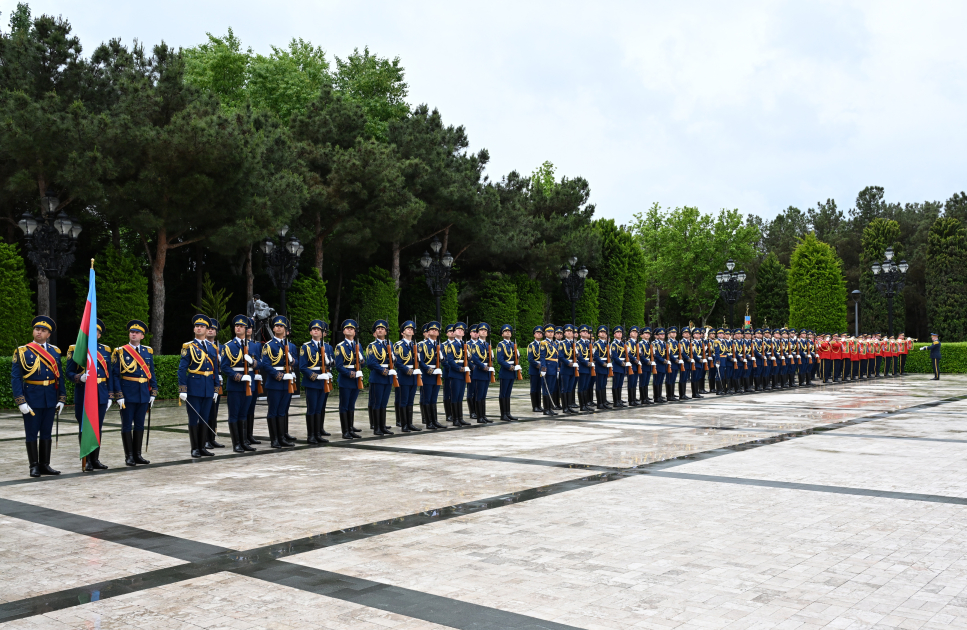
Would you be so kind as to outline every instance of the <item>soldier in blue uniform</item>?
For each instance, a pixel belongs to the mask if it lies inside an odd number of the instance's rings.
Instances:
[[[399,412],[402,414],[401,428],[403,432],[418,432],[423,430],[413,424],[413,409],[418,379],[422,380],[422,371],[418,364],[416,343],[413,339],[416,324],[408,319],[400,325],[401,339],[393,345],[394,365],[398,375],[399,388],[397,390]]]
[[[543,413],[541,397],[542,393],[542,373],[544,369],[541,358],[541,345],[543,341],[543,327],[539,326],[534,326],[533,333],[534,340],[529,343],[527,349],[528,371],[528,375],[530,383],[530,395],[532,406],[532,411],[536,413]]]
[[[677,339],[677,334],[678,330],[676,326],[671,326],[666,329],[666,334],[667,338],[665,342],[667,353],[667,370],[665,376],[665,393],[667,402],[676,402],[679,400],[675,393],[675,384],[681,369],[681,360],[679,342]]]
[[[559,360],[558,369],[558,377],[555,382],[555,387],[551,394],[552,408],[557,411],[563,409],[561,396],[562,392],[562,378],[564,371],[563,362]],[[553,344],[557,352],[558,357],[563,357],[563,348],[564,330],[562,326],[554,326]],[[545,335],[546,340],[552,338]]]
[[[559,376],[560,360],[560,355],[554,335],[555,327],[551,324],[544,326],[544,340],[540,343],[541,363],[543,370],[541,374],[543,410],[543,415],[556,416],[552,395],[556,388]]]
[[[715,371],[715,395],[726,395],[725,384],[727,382],[728,366],[731,359],[729,347],[725,339],[725,333],[724,329],[720,328],[716,330],[716,339],[712,345],[712,365]]]
[[[372,324],[372,332],[375,338],[367,347],[364,354],[365,365],[369,372],[369,382],[370,388],[368,409],[370,416],[370,428],[374,431],[374,435],[393,435],[392,431],[382,428],[381,419],[386,416],[390,394],[393,387],[393,377],[398,375],[396,370],[390,368],[390,355],[392,348],[387,336],[389,323],[385,320],[379,319]],[[396,426],[401,428],[402,420],[401,413],[397,405],[395,409]],[[394,402],[398,404],[398,397]]]
[[[486,399],[489,387],[491,375],[496,370],[492,365],[488,365],[492,360],[492,349],[488,340],[490,327],[485,321],[476,325],[477,339],[468,345],[468,350],[471,368],[471,387],[474,392],[473,405],[478,424],[494,423],[486,416]]]
[[[763,390],[762,381],[762,376],[765,369],[765,342],[762,329],[758,328],[754,330],[754,337],[751,345],[752,357],[755,361],[755,365],[752,370],[753,386],[753,391],[757,392]]]
[[[471,364],[471,383],[466,384],[466,400],[468,408],[468,413],[471,420],[477,419],[476,400],[476,390],[474,386],[472,377],[473,371],[472,362]],[[467,332],[470,339],[464,342],[468,352],[468,359],[470,359],[472,354],[471,350],[478,344],[478,326],[475,324],[468,326]]]
[[[298,365],[298,348],[288,340],[289,323],[286,317],[278,315],[272,318],[273,338],[263,345],[260,361],[260,371],[264,379],[263,384],[268,404],[266,422],[268,427],[272,448],[294,447],[294,442],[287,437],[287,420],[292,395],[289,389],[290,382],[295,382]]]
[[[678,397],[680,401],[687,401],[686,390],[691,379],[694,365],[692,354],[691,326],[683,326],[680,332],[682,338],[679,341],[679,354],[681,362],[680,378],[678,384]]]
[[[593,363],[591,351],[591,326],[582,323],[578,328],[579,339],[575,343],[575,356],[578,363],[579,370],[577,390],[579,411],[594,413],[592,392],[595,384],[591,374]]]
[[[12,357],[11,382],[14,400],[23,416],[30,477],[61,474],[50,466],[51,432],[55,417],[64,407],[66,400],[64,377],[60,369],[61,363],[60,350],[48,342],[50,335],[55,329],[55,323],[49,316],[37,316],[32,322],[33,341],[17,348]]]
[[[222,374],[223,394],[227,401],[229,430],[232,442],[233,452],[240,453],[257,450],[245,444],[243,437],[247,420],[247,414],[254,392],[254,385],[252,371],[255,361],[250,342],[245,339],[245,333],[249,318],[244,315],[236,315],[232,321],[234,337],[220,347],[220,369]]]
[[[153,349],[140,343],[147,333],[147,325],[139,320],[132,320],[127,323],[129,343],[114,349],[111,360],[112,377],[115,387],[114,396],[119,407],[122,421],[121,439],[125,454],[125,464],[129,466],[150,463],[141,454],[146,414],[158,395],[158,388],[153,358]]]
[[[424,325],[425,339],[417,345],[417,356],[420,369],[423,375],[423,386],[420,390],[420,407],[424,425],[428,430],[446,429],[446,426],[438,422],[437,405],[441,385],[437,385],[437,378],[444,382],[443,369],[445,365],[440,354],[441,349],[438,339],[441,327],[440,322],[432,321]],[[441,367],[437,367],[438,360]]]
[[[941,345],[938,333],[930,333],[931,339],[931,345],[920,347],[920,352],[929,349],[930,353],[930,359],[934,375],[933,380],[940,380]]]
[[[208,425],[212,430],[206,433],[206,442],[204,448],[208,449],[215,448],[222,448],[225,446],[217,441],[218,414],[220,405],[220,400],[223,394],[223,382],[221,376],[216,369],[216,384],[215,388],[217,396],[215,396],[210,409],[208,420]],[[216,318],[208,317],[210,323],[206,338],[214,349],[217,357],[221,355],[220,345],[216,338],[219,328],[219,323]]]
[[[445,423],[453,422],[453,414],[450,399],[450,388],[448,384],[449,366],[443,357],[448,349],[454,337],[454,324],[448,324],[445,328],[445,335],[446,339],[440,342],[439,352],[441,353],[442,387],[443,404],[445,413]]]
[[[560,356],[560,369],[559,388],[561,399],[562,414],[571,415],[579,412],[580,408],[576,406],[574,391],[578,378],[575,374],[575,368],[579,369],[576,346],[574,336],[576,329],[574,325],[568,324],[563,327],[563,339],[559,342]]]
[[[638,343],[638,355],[641,366],[641,373],[638,380],[638,385],[641,405],[648,405],[653,404],[649,396],[649,387],[652,375],[651,347],[651,327],[645,326],[640,329]]]
[[[353,319],[346,319],[341,326],[344,338],[334,349],[335,367],[338,375],[339,395],[339,413],[342,437],[348,440],[361,437],[353,425],[355,406],[359,391],[357,378],[362,378],[359,343],[355,339],[357,324]]]
[[[653,385],[652,383],[654,401],[656,404],[668,402],[662,395],[662,387],[670,367],[670,361],[668,355],[668,349],[665,340],[665,329],[659,327],[654,330],[655,338],[651,343],[651,346],[656,372],[653,376]]]
[[[639,353],[639,334],[640,330],[637,325],[633,325],[628,330],[627,351],[628,362],[631,362],[631,372],[627,375],[628,391],[628,407],[635,407],[641,404],[637,399],[639,375],[639,371],[641,371],[641,365]]]
[[[469,422],[464,421],[462,405],[466,387],[465,374],[470,370],[468,357],[466,353],[467,347],[463,340],[463,335],[467,328],[465,323],[459,322],[453,325],[454,334],[453,338],[447,345],[444,357],[447,364],[447,386],[450,391],[450,404],[454,427],[469,426]]]
[[[99,436],[106,412],[113,403],[113,398],[117,389],[110,366],[111,358],[111,347],[98,342],[96,364],[97,375]],[[65,360],[65,378],[71,380],[74,384],[74,400],[75,416],[78,422],[78,437],[79,443],[81,436],[81,425],[83,417],[86,383],[88,376],[86,368],[78,365],[73,359],[75,345],[70,345]],[[86,472],[109,468],[99,461],[100,446],[87,456],[85,467]],[[96,323],[97,327],[97,336],[99,340],[104,332],[104,325],[102,320],[98,319]]]
[[[214,455],[205,448],[206,434],[212,430],[207,423],[210,413],[211,406],[217,396],[216,388],[217,384],[218,356],[211,344],[206,338],[210,323],[209,318],[202,314],[196,314],[192,319],[194,334],[194,340],[183,344],[178,371],[179,399],[187,404],[187,410],[189,421],[189,435],[191,447],[191,458]]]
[[[693,327],[691,335],[692,357],[693,364],[695,369],[692,371],[691,386],[691,399],[700,399],[704,397],[701,394],[701,387],[704,382],[704,376],[707,365],[706,346],[704,338],[704,329],[700,327]]]
[[[246,425],[243,434],[245,444],[249,446],[262,443],[254,437],[254,424],[256,407],[260,392],[262,378],[259,372],[259,365],[262,349],[262,344],[253,339],[254,319],[248,316],[246,328],[245,337],[249,345],[250,355],[256,360],[250,367],[250,372],[253,378],[252,387],[252,395],[249,401],[249,407],[246,412]]]
[[[310,322],[310,340],[305,342],[300,348],[299,369],[302,376],[302,386],[306,399],[306,411],[307,443],[312,444],[323,444],[328,443],[323,434],[323,427],[326,403],[329,395],[325,390],[332,377],[331,370],[334,360],[331,347],[323,340],[329,325],[323,320],[315,319]]]
[[[613,339],[609,345],[609,358],[613,367],[612,392],[613,408],[627,407],[626,403],[622,399],[625,378],[627,374],[627,369],[631,365],[628,357],[627,346],[623,338],[624,329],[619,325],[612,328]]]
[[[608,370],[612,368],[609,345],[609,328],[603,324],[597,327],[597,338],[592,345],[592,355],[595,367],[595,396],[597,409],[611,409],[612,405],[607,401]]]
[[[517,354],[513,340],[513,327],[509,324],[503,324],[500,329],[502,339],[498,344],[494,352],[495,358],[500,368],[499,373],[499,393],[498,400],[500,412],[500,421],[517,421],[518,419],[511,414],[511,398],[513,385],[517,378],[517,373],[523,369],[517,362]]]

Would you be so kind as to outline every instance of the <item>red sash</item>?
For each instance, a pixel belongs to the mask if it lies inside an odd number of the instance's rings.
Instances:
[[[151,379],[152,376],[149,368],[143,358],[137,350],[129,344],[122,347],[135,361],[144,372],[147,378]]]
[[[96,355],[101,366],[104,369],[106,378],[110,376],[110,371],[104,358],[98,351]]]
[[[44,348],[35,342],[29,342],[27,345],[45,364],[54,374],[57,379],[60,377],[58,365],[56,359]]]

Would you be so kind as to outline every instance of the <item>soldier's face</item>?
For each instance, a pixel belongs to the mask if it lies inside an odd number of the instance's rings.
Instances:
[[[672,331],[668,333],[668,337],[673,340],[677,338],[677,332],[673,331]]]
[[[606,340],[608,336],[606,332],[604,331],[602,331],[598,333],[598,338],[602,340]]]
[[[246,330],[246,325],[235,325],[234,328],[235,335],[240,338],[244,338]]]
[[[430,339],[435,341],[438,337],[439,333],[439,331],[434,329],[435,330],[429,330],[428,333],[427,333]]]
[[[649,341],[651,336],[651,334],[649,333],[642,333],[642,339],[646,341]]]
[[[49,339],[50,335],[50,330],[44,327],[40,326],[33,328],[32,334],[33,338],[36,343],[45,343]]]
[[[622,338],[623,337],[623,333],[620,331],[616,331],[614,334],[615,339],[620,341]]]
[[[459,329],[454,331],[454,337],[457,339],[462,340],[465,334],[463,329]]]
[[[322,330],[319,328],[312,328],[310,331],[311,338],[315,341],[320,341],[322,337]]]
[[[534,339],[538,341],[542,340],[543,338],[543,333],[538,331],[534,333]]]
[[[207,335],[208,327],[204,325],[194,325],[194,333],[196,338],[203,338]]]
[[[144,335],[141,331],[135,330],[129,330],[129,341],[134,344],[138,344],[143,339]]]
[[[566,331],[565,331],[564,335],[566,339],[571,340],[573,340],[574,333],[570,330]]]
[[[350,340],[354,339],[355,333],[355,329],[351,327],[347,327],[343,329],[343,334],[345,338]]]
[[[374,332],[375,336],[379,339],[383,339],[386,335],[387,329],[381,326],[376,328]]]
[[[510,340],[512,336],[512,335],[511,331],[507,330],[505,330],[502,334],[502,338],[506,340]]]
[[[217,333],[217,329],[211,328],[209,328],[206,333],[206,337],[209,339],[213,339],[215,338]]]
[[[285,326],[279,325],[273,327],[274,335],[280,338],[285,337],[286,330]]]
[[[582,340],[589,340],[590,338],[590,333],[586,331],[582,331],[580,334]]]

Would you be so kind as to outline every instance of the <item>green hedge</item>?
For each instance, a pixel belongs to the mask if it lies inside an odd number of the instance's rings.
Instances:
[[[941,374],[967,374],[967,342],[960,342],[956,343],[942,343]],[[929,340],[927,343],[921,342],[915,342],[913,349],[909,354],[906,365],[906,371],[910,373],[927,373],[932,374],[933,370],[929,355],[929,350],[920,351],[919,348],[929,344]]]

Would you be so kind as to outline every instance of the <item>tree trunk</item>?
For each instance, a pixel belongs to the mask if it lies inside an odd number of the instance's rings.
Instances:
[[[196,246],[196,299],[194,303],[196,305],[200,308],[202,306],[203,290],[204,277],[203,260],[204,253],[200,241]]]
[[[661,320],[660,297],[660,288],[656,288],[656,306],[657,324],[660,328],[661,324]]]
[[[246,252],[244,268],[244,272],[246,280],[246,303],[252,301],[254,294],[254,276],[252,260],[253,256],[253,246],[250,244]]]
[[[332,329],[335,331],[339,325],[339,316],[341,301],[341,295],[343,276],[342,264],[340,265],[337,284],[335,305],[332,317],[333,317]]]
[[[324,249],[323,244],[325,236],[322,229],[321,222],[321,213],[317,212],[315,216],[315,236],[314,240],[315,252],[315,261],[314,265],[318,272],[320,278],[323,279],[323,267]]]
[[[399,241],[392,241],[392,248],[391,275],[398,295],[400,288],[400,257],[401,245]]]
[[[160,355],[163,351],[164,317],[166,297],[164,279],[164,271],[168,246],[166,230],[162,228],[158,230],[155,256],[152,265],[152,294],[151,317],[152,345]]]
[[[444,231],[444,237],[442,243],[442,253],[447,253],[448,249],[449,225]]]
[[[39,271],[37,279],[37,314],[40,315],[49,316],[50,312],[49,293],[49,281],[43,271]]]
[[[112,242],[113,246],[117,251],[121,251],[121,245],[119,224],[116,221],[111,223],[110,230],[111,228]]]

